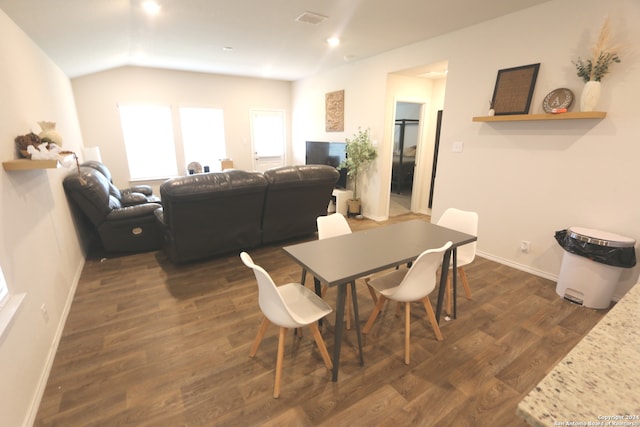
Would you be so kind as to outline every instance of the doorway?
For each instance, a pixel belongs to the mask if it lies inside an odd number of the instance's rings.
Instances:
[[[251,140],[253,152],[253,168],[254,170],[263,172],[271,168],[282,166],[285,164],[285,142],[286,137],[285,126],[285,110],[251,109]]]
[[[393,151],[389,211],[389,216],[396,216],[411,212],[414,179],[416,168],[416,160],[420,138],[421,120],[424,103],[414,102],[396,101],[395,105]]]

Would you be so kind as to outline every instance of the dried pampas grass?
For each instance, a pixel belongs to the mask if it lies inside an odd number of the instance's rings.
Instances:
[[[603,23],[596,41],[591,50],[591,58],[586,60],[580,58],[573,62],[576,67],[578,76],[582,78],[585,82],[592,81],[600,81],[609,71],[610,64],[622,62],[617,52],[620,50],[620,46],[611,44],[611,28],[608,16]]]

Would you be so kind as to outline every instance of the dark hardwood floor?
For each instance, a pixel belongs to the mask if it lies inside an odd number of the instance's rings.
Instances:
[[[389,426],[525,426],[515,414],[517,404],[605,313],[575,306],[557,297],[553,282],[478,257],[466,269],[474,299],[459,298],[458,319],[440,322],[445,341],[438,343],[419,303],[412,307],[411,365],[403,364],[403,319],[395,316],[396,308],[388,304],[365,339],[365,367],[358,366],[355,330],[345,331],[338,383],[332,383],[308,328],[301,339],[287,334],[281,396],[277,400],[272,397],[278,329],[271,325],[254,360],[247,356],[261,321],[255,278],[235,255],[183,266],[172,265],[161,251],[113,258],[90,257],[86,262],[37,416],[35,426]],[[300,268],[276,245],[249,251],[256,263],[264,267],[278,284],[299,280]],[[362,325],[372,310],[372,300],[361,282],[358,293]],[[335,318],[331,314],[320,330],[332,355]],[[385,224],[367,220],[352,220],[353,231]],[[335,289],[330,289],[325,298],[335,307]],[[390,219],[394,222],[419,217],[411,214]]]

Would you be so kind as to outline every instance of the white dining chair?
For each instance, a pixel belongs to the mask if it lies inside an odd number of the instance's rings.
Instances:
[[[438,220],[437,225],[472,235],[477,235],[478,227],[478,215],[476,212],[466,211],[454,208],[448,208]],[[466,273],[463,267],[473,262],[476,254],[476,242],[472,242],[461,246],[457,250],[457,272],[462,282],[466,298],[471,300],[472,296]],[[447,301],[446,305],[448,314],[451,314],[453,301],[451,282],[451,274],[448,275],[446,290]],[[453,268],[453,260],[452,258],[449,268]]]
[[[363,334],[369,332],[387,300],[405,303],[405,364],[410,364],[410,302],[422,302],[437,339],[439,341],[444,340],[442,335],[429,299],[429,294],[435,289],[437,278],[437,272],[441,265],[444,252],[451,247],[452,242],[448,242],[443,246],[437,249],[426,250],[413,262],[410,268],[402,268],[372,279],[368,280],[368,284],[379,292],[377,303],[363,329]]]
[[[332,363],[316,322],[332,312],[332,308],[312,291],[297,283],[291,283],[280,286],[276,286],[269,274],[261,267],[255,264],[248,253],[242,252],[240,256],[242,262],[254,271],[259,291],[259,305],[264,315],[260,328],[250,350],[250,357],[254,357],[270,323],[279,326],[279,334],[274,389],[274,398],[278,398],[280,394],[280,384],[281,380],[285,337],[287,329],[309,326],[324,362],[328,369],[332,370]]]
[[[334,213],[334,214],[318,217],[317,221],[318,237],[320,240],[352,233],[352,231],[345,217],[339,213]],[[346,292],[346,299],[345,303],[346,309],[346,328],[351,330],[351,300],[352,302],[351,288],[347,285]],[[374,290],[368,286],[369,292],[375,305],[377,298]],[[328,287],[324,284],[320,295],[324,296]]]

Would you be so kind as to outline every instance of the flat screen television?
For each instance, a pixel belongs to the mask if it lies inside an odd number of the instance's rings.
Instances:
[[[306,141],[306,151],[305,164],[320,164],[332,166],[338,168],[341,162],[346,159],[346,143],[338,142]],[[340,176],[336,184],[336,188],[346,189],[347,181],[347,170],[343,168],[338,169]]]

